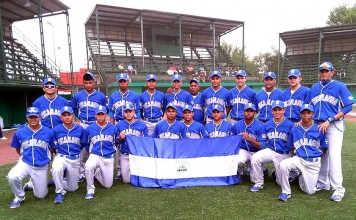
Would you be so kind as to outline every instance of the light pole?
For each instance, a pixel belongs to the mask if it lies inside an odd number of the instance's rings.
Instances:
[[[54,69],[57,70],[56,55],[56,51],[55,47],[56,49],[55,43],[54,28],[54,27],[51,22],[47,21],[47,25],[48,24],[51,26],[52,30],[52,35],[53,47],[54,57],[55,61],[54,59],[54,65],[55,63]]]

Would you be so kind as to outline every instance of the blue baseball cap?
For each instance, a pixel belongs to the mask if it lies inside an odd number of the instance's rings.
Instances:
[[[199,85],[200,84],[199,80],[194,78],[195,79],[190,80],[190,83],[194,82],[198,84]]]
[[[69,106],[65,106],[60,109],[61,114],[68,113],[73,114],[74,113],[73,109]]]
[[[312,105],[308,104],[303,104],[301,108],[300,113],[305,110],[310,110],[308,111],[314,112],[314,109]]]
[[[129,80],[129,78],[127,74],[125,73],[119,73],[116,77],[116,81],[125,80],[125,81]]]
[[[272,105],[272,109],[276,108],[277,107],[282,108],[286,107],[284,105],[284,102],[280,100],[275,100]]]
[[[107,112],[107,107],[105,106],[100,105],[96,107],[95,110],[95,114],[103,113],[106,114]]]
[[[236,71],[234,72],[235,76],[235,77],[240,76],[246,77],[247,75],[246,71],[242,70],[238,70],[240,71]]]
[[[95,80],[94,74],[90,72],[86,72],[83,76],[83,79],[88,78],[93,79],[91,80]]]
[[[217,110],[221,112],[225,111],[224,110],[223,106],[219,104],[214,104],[212,110]]]
[[[297,69],[291,69],[288,73],[288,78],[291,77],[298,77],[296,78],[301,77],[301,72]]]
[[[183,113],[185,110],[188,110],[192,112],[193,111],[193,107],[190,105],[185,105],[183,109]]]
[[[27,107],[26,116],[26,117],[35,116],[35,117],[39,117],[40,113],[38,108],[36,107],[29,107],[28,109]]]
[[[319,71],[324,70],[332,71],[334,68],[332,63],[328,62],[326,62],[322,63],[319,67]]]
[[[124,110],[124,111],[129,110],[133,111],[134,109],[134,105],[131,103],[126,103],[124,107],[123,106]]]
[[[146,81],[153,80],[157,81],[157,77],[153,74],[150,74],[146,76]]]
[[[176,110],[177,112],[177,108],[174,104],[170,103],[166,106],[166,110],[168,110],[168,108],[172,108]]]
[[[254,104],[250,103],[246,104],[244,106],[244,111],[248,110],[246,109],[251,109],[256,112],[256,108]]]
[[[46,85],[48,83],[53,83],[51,84],[56,85],[56,83],[55,79],[49,77],[45,79],[44,78],[43,85]]]
[[[264,79],[268,78],[269,77],[273,79],[276,79],[276,74],[273,72],[267,72],[265,73],[264,74]]]
[[[213,71],[210,73],[210,77],[211,79],[214,75],[215,76],[221,77],[221,72],[219,71]]]
[[[172,81],[177,81],[177,80],[181,82],[182,80],[182,76],[178,74],[176,74],[172,76],[171,81],[174,82]]]

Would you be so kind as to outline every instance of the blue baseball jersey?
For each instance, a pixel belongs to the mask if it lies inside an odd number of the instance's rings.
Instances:
[[[174,91],[169,94],[167,92],[165,95],[164,101],[164,105],[165,107],[170,104],[172,104],[176,106],[177,108],[177,117],[176,115],[177,120],[179,120],[183,119],[183,109],[185,106],[186,105],[192,105],[193,103],[193,99],[191,95],[186,91],[182,89],[181,88],[178,92],[174,92]]]
[[[204,109],[205,102],[202,96],[202,93],[199,92],[198,95],[194,96],[192,94],[193,102],[193,112],[194,114],[193,119],[198,122],[200,123],[204,123],[205,120]]]
[[[285,119],[281,122],[277,124],[273,119],[270,120],[264,125],[267,138],[266,144],[266,148],[270,148],[278,153],[283,154],[289,153],[291,149],[288,145],[288,137],[292,128],[293,128],[294,124],[294,123],[289,120],[285,118],[283,118]]]
[[[334,80],[329,80],[325,85],[321,82],[314,84],[310,90],[309,94],[309,98],[310,102],[314,107],[314,120],[326,121],[330,117],[332,117],[339,112],[339,108],[345,114],[352,110],[352,104],[354,104],[354,100],[353,97],[346,86],[342,83],[338,81]]]
[[[275,100],[282,100],[282,90],[275,88],[269,95],[264,89],[257,93],[256,96],[255,106],[256,106],[258,114],[257,118],[261,121],[265,122],[273,118],[272,111],[272,105]]]
[[[47,165],[51,159],[51,154],[50,149],[54,149],[56,148],[54,140],[54,134],[52,130],[45,126],[41,126],[37,131],[33,131],[28,125],[26,125],[17,130],[14,135],[10,146],[16,149],[20,149],[20,153],[21,155],[20,159],[27,164],[31,166],[40,167]]]
[[[215,124],[214,121],[209,122],[206,126],[205,124],[206,133],[207,131],[209,138],[224,137],[232,135],[233,131],[233,127],[231,123],[224,120],[222,120],[219,124]]]
[[[205,115],[206,113],[207,117],[212,118],[212,112],[213,106],[214,104],[218,104],[222,105],[224,109],[224,113],[222,118],[226,118],[227,117],[226,113],[226,106],[228,106],[228,102],[230,95],[229,91],[226,88],[222,87],[216,91],[211,87],[209,87],[202,92],[203,100],[204,98],[205,108]]]
[[[49,128],[53,128],[58,125],[62,123],[60,116],[61,116],[60,109],[65,106],[69,105],[68,101],[64,98],[60,96],[56,95],[56,97],[52,99],[49,99],[43,95],[35,100],[32,105],[33,107],[37,107],[39,109],[41,118],[41,124]]]
[[[117,138],[117,133],[118,135],[117,129],[114,125],[110,123],[106,123],[106,125],[102,127],[97,124],[97,122],[94,123],[90,125],[85,129],[87,137],[86,138],[88,142],[86,146],[87,151],[93,154],[104,157],[107,157],[111,155],[116,152],[116,146],[118,141]]]
[[[157,119],[162,117],[163,115],[164,99],[164,95],[161,91],[155,90],[154,94],[150,94],[147,90],[141,94],[140,97],[140,106],[141,104],[143,114],[142,115],[143,118],[153,119]]]
[[[299,157],[304,158],[313,158],[322,156],[322,151],[320,150],[328,148],[328,142],[326,138],[326,134],[318,130],[318,125],[313,123],[310,127],[306,128],[302,126],[297,126],[293,127],[290,133],[288,140],[288,146],[294,149],[294,153]]]
[[[119,91],[114,91],[116,92],[112,93],[109,99],[109,103],[108,105],[110,118],[112,118],[116,120],[117,121],[124,120],[123,109],[124,106],[130,103],[134,105],[135,109],[135,118],[141,118],[141,113],[140,98],[135,92],[128,90],[127,92],[123,93]]]
[[[282,94],[282,100],[286,109],[285,113],[285,117],[293,122],[301,121],[300,120],[300,110],[303,103],[309,103],[310,100],[306,100],[310,89],[304,86],[300,86],[297,90],[292,93],[290,88],[287,88]]]
[[[71,101],[71,106],[73,109],[75,114],[81,121],[85,120],[86,121],[95,121],[95,108],[99,106],[99,105],[106,106],[107,104],[107,100],[105,96],[102,92],[96,90],[95,89],[93,93],[89,94],[85,91],[87,90],[83,90],[75,94]]]
[[[148,137],[148,129],[145,123],[141,121],[137,120],[136,120],[131,124],[125,120],[121,121],[115,125],[118,132],[118,136],[123,130],[125,133],[125,135],[132,135],[140,137]],[[120,151],[123,153],[130,153],[129,149],[125,141],[123,141],[120,145]]]
[[[185,131],[185,125],[181,122],[176,120],[171,124],[168,123],[167,120],[163,120],[157,124],[153,132],[152,137],[155,138],[162,138],[175,139],[179,139],[186,138]]]
[[[244,118],[243,113],[244,109],[244,105],[248,104],[249,103],[255,103],[256,94],[250,87],[246,86],[240,91],[237,87],[232,88],[229,92],[230,92],[230,95],[228,101],[228,105],[232,107],[230,113],[231,118],[236,119],[234,120],[239,120]]]
[[[186,137],[190,139],[194,139],[207,138],[208,136],[207,132],[206,131],[204,126],[200,123],[196,121],[194,121],[189,125],[188,125],[183,122],[183,123],[185,126],[185,131]]]
[[[264,125],[259,121],[254,119],[252,123],[248,125],[246,124],[244,120],[240,120],[234,124],[233,129],[233,134],[236,135],[242,135],[242,133],[246,132],[249,136],[252,139],[261,143],[261,149],[265,147],[266,137]],[[240,149],[243,149],[250,152],[257,152],[259,149],[255,147],[248,141],[243,138],[242,138],[239,145]]]
[[[85,146],[87,142],[85,131],[83,127],[77,124],[73,124],[71,128],[69,129],[64,126],[64,124],[60,124],[53,129],[57,151],[57,153],[59,153],[65,155],[79,155],[81,151]]]

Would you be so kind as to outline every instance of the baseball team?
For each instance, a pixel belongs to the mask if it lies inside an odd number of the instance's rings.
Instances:
[[[45,198],[48,193],[48,185],[55,185],[55,204],[63,203],[66,192],[74,192],[79,188],[78,182],[87,182],[85,199],[94,199],[96,181],[106,188],[113,186],[113,181],[122,179],[124,183],[130,183],[129,149],[125,141],[126,134],[144,137],[179,139],[220,138],[232,135],[241,135],[240,150],[237,159],[237,176],[249,175],[252,183],[251,192],[258,192],[264,188],[264,178],[269,172],[265,164],[273,162],[274,169],[271,174],[282,188],[277,200],[286,201],[291,197],[290,182],[297,181],[302,191],[310,195],[320,190],[334,190],[329,200],[337,202],[342,201],[344,194],[341,154],[344,129],[343,118],[351,110],[355,100],[344,83],[332,79],[334,68],[331,62],[324,62],[319,67],[319,81],[310,88],[301,85],[302,76],[298,69],[293,69],[288,72],[288,89],[282,91],[276,87],[276,73],[267,71],[264,75],[264,88],[257,94],[246,85],[247,74],[243,69],[235,72],[236,87],[229,90],[221,86],[222,79],[220,71],[214,71],[210,73],[211,86],[201,92],[198,79],[192,79],[189,84],[189,92],[182,89],[182,76],[177,74],[172,76],[172,86],[165,94],[157,90],[157,77],[152,74],[146,76],[147,90],[139,95],[129,89],[130,77],[124,73],[119,73],[116,78],[119,89],[107,99],[104,94],[95,89],[95,79],[93,74],[88,72],[83,75],[84,89],[74,95],[70,103],[65,99],[57,95],[57,85],[54,79],[48,78],[43,81],[44,95],[35,100],[26,113],[27,123],[15,132],[11,145],[20,156],[19,162],[10,170],[7,177],[15,197],[9,208],[18,208],[25,199],[25,191],[32,190],[36,198]],[[30,180],[23,186],[21,181],[29,176]],[[52,180],[48,181],[48,172],[50,168]],[[117,172],[114,176],[115,165]]]

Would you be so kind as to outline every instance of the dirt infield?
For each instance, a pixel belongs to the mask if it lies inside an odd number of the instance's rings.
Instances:
[[[0,166],[8,164],[15,162],[19,159],[19,155],[17,154],[15,149],[11,148],[10,145],[13,135],[15,132],[15,130],[13,130],[9,132],[3,132],[3,135],[8,139],[4,141],[2,140],[0,140]],[[356,122],[356,110],[353,111],[346,115],[345,119],[349,121]]]

